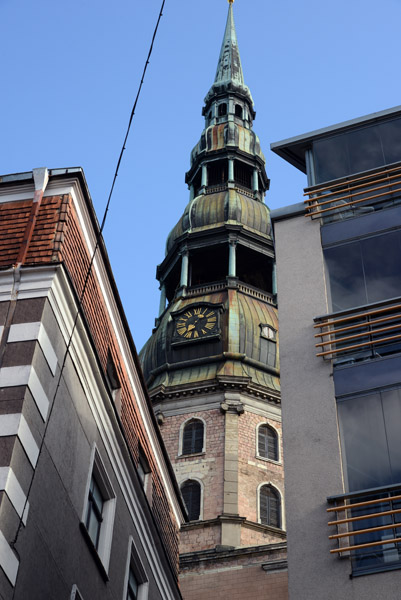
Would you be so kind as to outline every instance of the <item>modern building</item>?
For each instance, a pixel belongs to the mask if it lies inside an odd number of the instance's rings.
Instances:
[[[124,316],[82,169],[42,170],[0,177],[0,597],[4,600],[84,600],[129,599],[180,600],[178,584],[178,532],[185,512],[143,381],[135,348]]]
[[[206,123],[200,139],[192,151],[190,168],[185,177],[191,194],[181,218],[168,235],[165,258],[156,270],[161,289],[160,313],[151,337],[141,352],[141,359],[148,388],[166,446],[191,520],[181,527],[180,585],[185,600],[205,599],[208,595],[224,600],[238,597],[287,599],[286,548],[278,345],[278,329],[274,271],[274,252],[269,211],[263,200],[269,184],[259,140],[253,130],[255,114],[252,96],[244,80],[230,0],[227,22],[214,82],[206,97],[202,112]]]
[[[272,150],[307,175],[306,202],[272,212],[276,245],[279,309],[288,541],[289,600],[398,599],[401,561],[401,209],[401,106],[272,144]]]

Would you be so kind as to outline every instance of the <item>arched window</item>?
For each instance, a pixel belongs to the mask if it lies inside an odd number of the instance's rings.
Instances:
[[[193,480],[186,480],[181,486],[181,491],[187,510],[189,518],[192,521],[200,519],[201,497],[201,485],[197,481]]]
[[[263,458],[266,458],[272,460],[277,461],[279,460],[278,451],[278,437],[277,433],[273,428],[268,425],[264,424],[259,427],[258,432],[258,455]]]
[[[241,118],[243,118],[243,110],[241,106],[237,104],[236,106],[235,104],[235,116]]]
[[[227,114],[227,104],[225,103],[223,103],[218,105],[218,116],[223,116]]]
[[[281,515],[280,496],[279,492],[270,485],[266,484],[266,485],[261,486],[259,494],[260,510],[260,521],[262,524],[280,528],[281,526]]]
[[[183,430],[182,439],[182,453],[183,455],[199,453],[203,451],[204,443],[204,425],[202,421],[198,419],[192,419],[186,423]]]

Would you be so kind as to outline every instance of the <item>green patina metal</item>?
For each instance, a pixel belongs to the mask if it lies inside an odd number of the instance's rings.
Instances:
[[[273,272],[274,251],[269,210],[263,201],[269,182],[265,169],[265,160],[258,138],[252,129],[255,114],[251,93],[245,84],[238,46],[232,7],[230,3],[215,79],[205,99],[205,128],[191,154],[191,167],[185,178],[191,190],[189,202],[180,219],[167,238],[166,257],[157,269],[163,295],[167,289],[168,306],[161,305],[161,313],[153,334],[141,352],[141,360],[151,396],[159,399],[203,392],[227,386],[249,392],[263,399],[278,401],[279,389],[278,339],[268,340],[261,335],[263,325],[277,332],[278,322],[272,280],[270,290],[250,284],[252,272],[265,267]],[[192,309],[208,304],[219,307],[219,336],[194,338],[188,331],[188,338],[177,344],[176,316],[184,308]],[[217,261],[222,261],[220,272],[226,269],[223,280],[216,281],[207,275]],[[195,268],[201,268],[198,278],[204,283],[193,285]],[[272,350],[275,346],[277,351],[272,361]],[[184,265],[185,277],[180,276]]]

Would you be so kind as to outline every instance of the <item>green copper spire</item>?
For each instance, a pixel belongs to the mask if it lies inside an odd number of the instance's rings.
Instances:
[[[220,97],[225,94],[231,93],[238,94],[248,101],[250,106],[251,112],[253,112],[253,100],[249,89],[245,84],[238,45],[233,12],[233,2],[229,0],[229,7],[226,26],[220,53],[214,82],[205,99],[206,107],[216,96]]]
[[[244,86],[244,80],[235,27],[232,2],[230,2],[225,32],[221,48],[215,79],[215,84],[232,81],[239,85]]]

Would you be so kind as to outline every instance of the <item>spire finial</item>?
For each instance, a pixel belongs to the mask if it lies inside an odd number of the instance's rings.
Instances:
[[[228,0],[229,4],[233,4],[234,2],[234,0]]]

